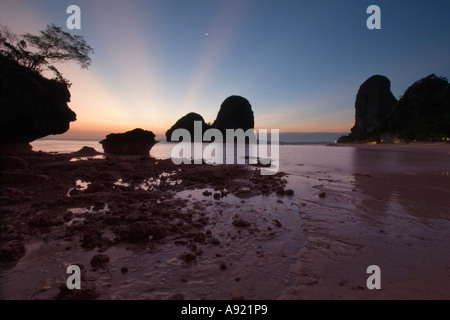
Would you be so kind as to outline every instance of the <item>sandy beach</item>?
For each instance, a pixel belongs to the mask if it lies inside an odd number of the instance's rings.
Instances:
[[[374,150],[378,150],[406,152],[433,154],[449,155],[450,149],[450,143],[440,142],[429,143],[427,142],[413,142],[409,143],[377,143],[379,144],[365,143],[356,144],[354,143],[343,144],[340,146],[354,147],[367,149]]]
[[[0,278],[0,299],[7,299],[287,299],[450,299],[450,258],[448,254],[450,239],[450,144],[409,144],[405,145],[349,145],[334,147],[313,147],[283,146],[280,156],[280,175],[260,176],[257,167],[192,165],[176,166],[170,161],[133,157],[111,157],[79,161],[71,155],[50,155],[42,153],[24,157],[2,157],[1,194],[1,230],[2,266]],[[66,290],[67,265],[82,265],[82,291]],[[378,265],[381,271],[381,290],[369,290],[366,285],[369,265]]]

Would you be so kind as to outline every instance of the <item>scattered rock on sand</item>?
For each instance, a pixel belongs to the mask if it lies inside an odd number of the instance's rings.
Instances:
[[[183,294],[181,293],[176,293],[172,295],[167,298],[167,300],[185,300],[185,298]]]
[[[244,297],[242,293],[237,291],[233,291],[232,294],[232,295],[231,299],[234,300],[244,300]]]
[[[211,194],[213,193],[207,190],[205,190],[202,194],[206,197],[213,195]]]
[[[156,240],[156,241],[164,239],[167,235],[167,228],[163,225],[156,224],[150,226],[149,229],[150,236],[152,237],[152,240]]]
[[[104,223],[110,225],[117,225],[123,220],[118,216],[114,216],[108,215],[110,216],[106,216],[104,220]]]
[[[119,231],[119,235],[121,240],[123,241],[132,243],[147,242],[150,234],[149,226],[147,222],[138,221],[140,222],[135,222],[121,227]]]
[[[85,191],[85,193],[93,193],[100,192],[104,190],[104,187],[101,185],[97,183],[90,183]]]
[[[273,222],[275,226],[280,228],[281,226],[282,228],[282,225],[280,221],[276,219],[274,220],[273,221]]]
[[[103,268],[110,262],[110,258],[108,255],[102,254],[95,254],[97,255],[93,256],[90,262],[91,266],[95,269],[99,268]]]
[[[3,262],[10,262],[19,260],[25,253],[25,248],[23,243],[17,240],[13,240],[1,247],[0,254],[0,261]]]
[[[56,297],[56,300],[93,300],[97,299],[100,295],[96,292],[95,288],[87,288],[85,289],[83,288],[79,290],[71,290],[67,288],[66,284],[63,284],[59,287],[60,291]]]
[[[238,218],[234,220],[232,224],[236,227],[241,227],[246,228],[250,226],[252,224],[246,220],[242,219],[243,218]]]
[[[180,255],[179,258],[185,262],[188,263],[192,262],[196,260],[196,256],[190,253],[184,253]]]
[[[138,220],[143,220],[143,219],[142,215],[140,211],[134,211],[130,213],[125,217],[126,221],[131,222],[140,221]]]
[[[94,230],[89,230],[84,233],[81,239],[81,246],[84,248],[94,248],[100,245],[101,241],[101,231],[96,229],[92,229]]]
[[[293,196],[294,194],[294,190],[290,189],[286,190],[285,194],[288,196]]]

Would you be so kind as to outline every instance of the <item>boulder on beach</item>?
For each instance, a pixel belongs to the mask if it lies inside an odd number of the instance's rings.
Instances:
[[[76,114],[69,108],[67,103],[70,102],[70,93],[66,84],[55,80],[46,79],[42,75],[0,55],[0,104],[2,108],[0,120],[0,153],[22,153],[32,151],[29,143],[37,139],[50,135],[63,134],[69,129],[69,123],[76,120]]]
[[[95,148],[84,146],[79,150],[75,152],[74,151],[71,155],[75,157],[89,157],[94,156],[102,154],[94,149]]]
[[[101,268],[105,268],[106,265],[110,262],[110,258],[108,255],[104,254],[97,254],[93,256],[90,262],[91,266],[95,269]]]
[[[124,133],[114,133],[107,135],[106,139],[99,142],[103,147],[105,153],[115,154],[120,155],[141,155],[148,156],[151,149],[158,141],[155,140],[155,134],[152,132],[138,128]]]

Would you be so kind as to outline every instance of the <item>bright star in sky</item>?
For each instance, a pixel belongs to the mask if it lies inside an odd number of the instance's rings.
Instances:
[[[381,30],[369,30],[366,25],[368,1],[297,0],[275,1],[266,0],[188,1],[145,0],[120,1],[99,0],[77,0],[77,4],[81,9],[81,30],[68,30],[83,37],[95,50],[89,70],[82,70],[75,64],[67,64],[57,68],[72,82],[70,107],[78,116],[65,136],[101,138],[112,132],[124,132],[139,127],[161,135],[183,116],[190,112],[200,113],[208,123],[214,121],[222,102],[230,95],[241,95],[250,101],[255,117],[255,129],[278,129],[282,132],[348,132],[354,123],[355,115],[354,103],[359,86],[368,78],[376,74],[386,75],[390,80],[393,94],[397,99],[414,82],[433,73],[450,78],[450,38],[449,1],[430,1],[414,0],[392,1],[376,0],[381,9]],[[42,0],[0,0],[0,24],[7,26],[12,32],[38,34],[49,22],[65,28],[68,15],[65,10],[72,1]]]

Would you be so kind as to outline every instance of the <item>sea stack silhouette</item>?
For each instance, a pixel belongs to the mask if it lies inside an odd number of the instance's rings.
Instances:
[[[220,130],[225,137],[226,129],[242,129],[245,131],[254,128],[254,114],[252,110],[252,107],[248,100],[240,96],[234,96],[231,96],[224,100],[221,106],[216,119],[213,124],[212,127]]]
[[[361,85],[357,95],[355,106],[356,111],[355,120],[355,125],[351,130],[350,135],[339,138],[339,143],[372,141],[383,142],[437,141],[450,142],[450,84],[446,78],[432,74],[417,81],[407,89],[398,102],[390,91],[390,80],[383,76],[373,76]]]
[[[206,124],[202,116],[196,113],[192,112],[191,112],[179,119],[166,133],[166,141],[171,142],[172,142],[171,136],[172,137],[173,132],[178,129],[186,129],[190,134],[191,138],[195,138],[194,131],[194,125],[195,121],[200,121],[202,124],[202,130],[203,128],[202,136],[203,138],[203,133],[208,129],[210,128],[210,125]]]
[[[418,140],[419,141],[449,141],[450,135],[450,84],[446,78],[432,74],[417,81],[407,89],[401,98],[395,105],[379,129],[382,139],[388,140],[393,138],[406,141]]]
[[[194,125],[194,121],[201,121],[202,123],[203,132],[210,128],[221,130],[225,142],[226,136],[226,130],[231,129],[235,130],[240,129],[246,131],[254,128],[254,114],[250,102],[242,96],[232,95],[225,99],[221,105],[216,118],[212,125],[206,124],[202,116],[196,113],[190,113],[178,120],[166,133],[166,138],[168,142],[172,141],[171,136],[174,130],[179,129],[185,129],[189,131],[193,138]]]
[[[390,111],[397,101],[391,91],[391,82],[387,77],[380,75],[374,75],[366,80],[360,87],[356,97],[355,108],[356,111],[355,116],[355,126],[350,130],[354,134],[365,134],[373,132]]]

